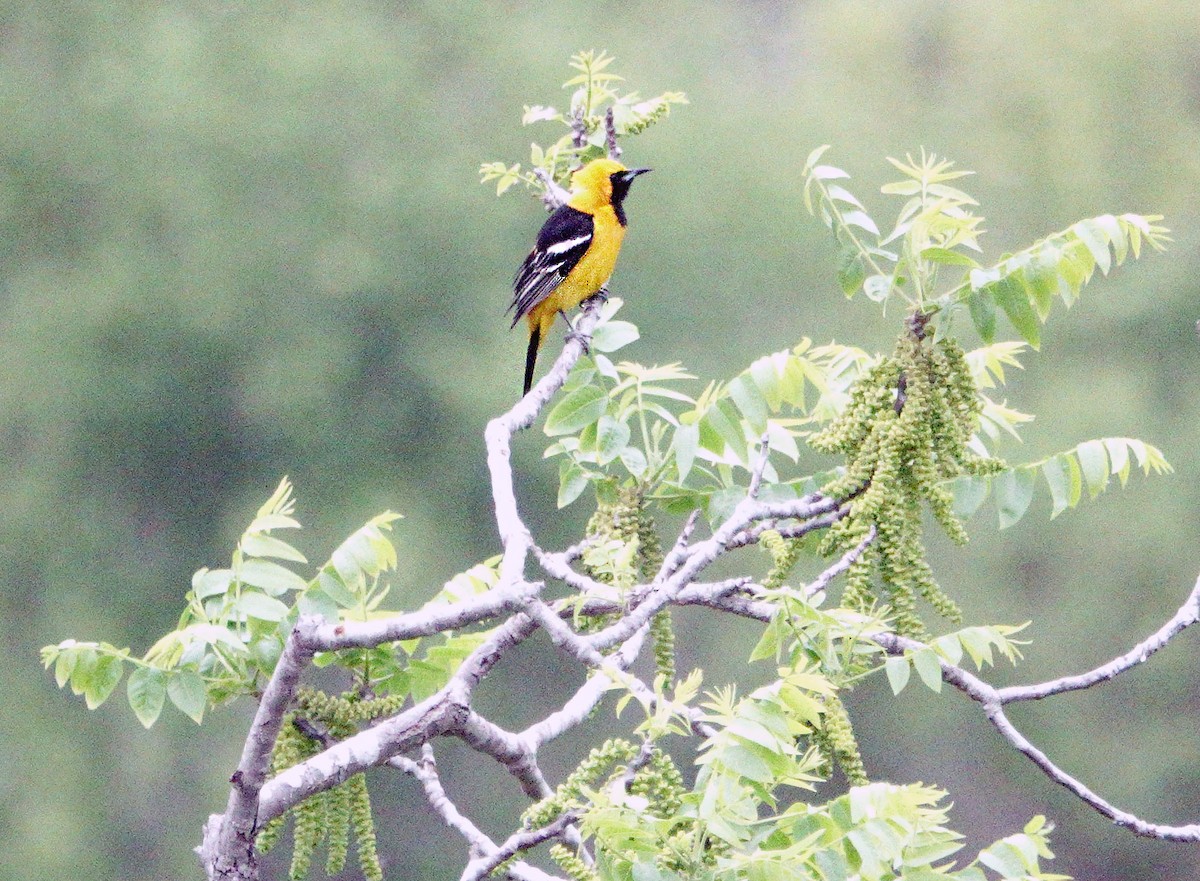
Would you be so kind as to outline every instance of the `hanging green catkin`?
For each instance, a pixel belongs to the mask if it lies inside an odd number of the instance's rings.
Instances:
[[[327,816],[327,847],[326,874],[331,876],[339,873],[344,869],[349,846],[350,816],[350,807],[349,788],[343,785],[335,787],[327,792],[326,812]]]
[[[325,816],[326,792],[320,792],[306,799],[293,809],[295,820],[292,858],[289,870],[289,881],[304,881],[307,877],[311,866],[313,854],[325,833]]]
[[[640,580],[644,583],[652,581],[661,569],[664,559],[661,543],[654,521],[648,510],[646,501],[639,493],[637,510],[639,569]],[[676,677],[675,636],[670,608],[664,608],[654,616],[650,630],[656,673],[664,678],[667,683],[673,683]]]
[[[686,790],[682,776],[674,762],[668,754],[655,747],[647,764],[636,773],[629,787],[630,793],[646,798],[648,803],[647,811],[653,815],[665,818],[674,817],[680,809]]]
[[[256,843],[259,851],[264,853],[277,843],[289,813],[295,817],[292,860],[289,872],[290,881],[300,881],[309,875],[314,852],[324,840],[327,844],[326,874],[333,875],[344,870],[353,828],[362,874],[369,881],[382,881],[382,871],[377,854],[374,825],[365,777],[361,772],[338,786],[310,797],[292,808],[288,813],[271,821],[260,834]],[[368,700],[353,692],[332,696],[316,689],[304,687],[297,690],[293,710],[286,716],[273,752],[272,769],[276,774],[317,753],[324,745],[310,734],[312,729],[320,731],[331,740],[341,740],[355,733],[360,723],[393,713],[403,705],[404,698],[396,695]]]
[[[912,321],[912,331],[901,336],[892,355],[870,369],[857,382],[844,413],[809,440],[814,449],[846,456],[845,473],[825,486],[824,493],[837,497],[852,496],[849,515],[830,529],[821,549],[826,554],[842,554],[859,545],[874,525],[877,537],[849,571],[843,605],[866,611],[880,598],[889,605],[896,631],[920,638],[928,635],[917,609],[917,596],[924,598],[939,615],[954,622],[962,618],[957,606],[936,583],[926,558],[921,521],[926,506],[953,541],[966,542],[966,531],[952,511],[953,497],[943,482],[962,474],[987,474],[1004,467],[1002,462],[978,457],[966,446],[978,423],[980,400],[962,349],[952,338],[934,342],[925,336],[925,321]],[[875,588],[872,573],[878,573],[879,585]]]
[[[610,739],[600,746],[591,750],[589,754],[556,790],[555,794],[529,807],[523,815],[523,822],[531,828],[537,828],[546,825],[568,810],[583,807],[586,799],[583,793],[584,788],[595,788],[599,781],[606,778],[615,766],[627,764],[637,755],[638,748],[628,741],[621,739]]]
[[[799,539],[784,539],[777,530],[767,530],[760,535],[759,544],[772,555],[772,566],[762,581],[763,587],[769,590],[777,589],[782,586],[800,558],[801,543]]]
[[[378,857],[376,831],[365,775],[359,772],[342,784],[348,789],[349,797],[350,818],[353,825],[360,868],[366,881],[383,881],[383,871]]]
[[[869,781],[850,719],[845,707],[836,695],[826,696],[823,733],[830,754],[842,770],[851,786],[866,785]]]
[[[572,881],[598,881],[599,875],[585,864],[575,851],[560,843],[555,843],[549,849],[549,854]]]

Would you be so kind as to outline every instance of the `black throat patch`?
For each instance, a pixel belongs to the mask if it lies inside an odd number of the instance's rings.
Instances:
[[[623,206],[623,202],[629,191],[633,179],[626,176],[626,172],[617,172],[610,176],[612,187],[611,202],[619,223],[623,227],[627,225],[627,218]]]

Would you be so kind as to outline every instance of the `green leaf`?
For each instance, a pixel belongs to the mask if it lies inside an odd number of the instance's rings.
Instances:
[[[166,674],[162,670],[150,667],[137,667],[131,674],[127,682],[127,694],[130,705],[138,719],[145,728],[150,728],[158,718],[164,705],[166,697]]]
[[[928,247],[921,251],[920,258],[942,264],[963,266],[971,268],[979,268],[978,262],[963,253],[939,247]]]
[[[240,596],[233,606],[233,610],[237,613],[247,617],[270,622],[278,622],[286,618],[289,613],[289,607],[280,601],[264,594],[252,591],[247,591]]]
[[[545,421],[544,432],[549,436],[555,436],[575,433],[598,419],[604,413],[607,406],[607,395],[603,390],[595,386],[588,385],[574,390],[560,401],[550,412]]]
[[[1051,249],[1042,249],[1024,265],[1024,280],[1033,299],[1039,318],[1044,322],[1050,311],[1054,296],[1059,290],[1056,255]]]
[[[1103,442],[1110,458],[1110,474],[1118,476],[1120,483],[1122,487],[1126,485],[1130,470],[1129,447],[1124,438],[1107,438]]]
[[[359,600],[356,594],[348,588],[333,566],[325,566],[318,575],[317,582],[322,592],[336,603],[340,608],[349,608],[357,605]]]
[[[1026,861],[1017,849],[1005,839],[996,843],[979,854],[979,862],[996,872],[1004,879],[1023,879],[1028,877],[1026,870]]]
[[[197,598],[202,600],[212,596],[222,595],[227,592],[233,578],[233,573],[231,569],[222,569],[210,570],[203,568],[195,573],[192,580],[193,590]]]
[[[631,435],[631,430],[628,424],[617,420],[606,414],[601,416],[597,424],[597,434],[595,447],[599,464],[605,465],[617,458],[629,442]]]
[[[559,486],[557,501],[557,508],[562,509],[577,499],[588,485],[588,476],[581,466],[571,460],[563,460],[560,465]]]
[[[925,685],[934,692],[940,692],[942,685],[942,679],[941,668],[938,656],[931,648],[923,648],[911,653],[910,657],[919,676]]]
[[[682,423],[676,428],[674,440],[674,451],[679,483],[684,482],[691,469],[699,442],[699,425]]]
[[[756,386],[741,375],[731,381],[727,387],[730,396],[750,425],[753,431],[760,434],[766,431],[768,415],[768,407],[766,402]]]
[[[104,703],[118,684],[123,674],[124,663],[121,658],[105,654],[98,657],[88,676],[83,688],[83,692],[86,704],[89,710],[95,709]]]
[[[308,563],[303,554],[286,542],[268,535],[260,533],[247,533],[242,539],[239,545],[244,554],[251,557],[272,557],[300,563]]]
[[[898,696],[903,690],[909,681],[911,669],[908,659],[903,657],[888,657],[884,665],[886,674],[893,693]]]
[[[750,663],[759,660],[776,658],[782,644],[782,636],[779,617],[775,616],[770,620],[749,658]]]
[[[169,680],[167,686],[167,695],[175,706],[181,711],[190,717],[198,724],[202,721],[207,699],[205,682],[195,671],[185,669],[180,671]]]
[[[841,169],[827,165],[820,165],[812,168],[809,174],[814,178],[820,180],[825,180],[849,178],[849,174]]]
[[[637,326],[627,321],[614,320],[605,323],[597,327],[593,332],[590,347],[597,352],[613,352],[639,339],[640,335]]]
[[[236,571],[236,576],[241,583],[257,587],[273,595],[280,595],[289,590],[303,591],[307,586],[307,582],[295,573],[273,562],[259,559],[252,559],[244,562]]]
[[[1040,329],[1038,317],[1031,306],[1025,288],[1015,276],[1010,275],[993,283],[988,286],[996,300],[1021,336],[1035,349],[1040,348]]]
[[[70,680],[76,665],[76,661],[78,656],[75,651],[66,650],[59,653],[54,661],[55,667],[55,678],[57,686],[61,688]]]
[[[709,426],[723,442],[722,450],[713,450],[719,454],[730,452],[740,462],[744,464],[748,461],[745,435],[732,405],[722,401],[715,404],[707,410],[700,424]]]
[[[996,315],[995,302],[989,290],[985,287],[970,293],[967,302],[970,315],[976,330],[980,337],[985,343],[990,344],[994,341],[996,328]]]
[[[756,359],[743,374],[743,378],[747,377],[756,386],[772,412],[777,411],[785,399],[785,394],[782,381],[776,366],[776,357],[786,357],[785,353],[777,353],[777,355],[766,356]]]
[[[1055,517],[1072,505],[1071,498],[1071,471],[1067,455],[1059,454],[1052,457],[1042,464],[1042,471],[1051,493],[1052,507],[1051,519]]]
[[[1108,274],[1111,266],[1111,257],[1108,238],[1097,218],[1080,221],[1071,227],[1071,231],[1075,233],[1091,254],[1096,264],[1104,274]]]
[[[862,254],[850,247],[841,253],[841,261],[838,267],[838,285],[846,296],[853,296],[863,284],[866,277],[866,266]]]
[[[626,468],[635,478],[640,478],[646,471],[648,467],[648,463],[644,454],[641,450],[633,446],[627,446],[621,452],[619,457]]]
[[[953,513],[963,519],[968,519],[975,513],[986,498],[989,491],[988,478],[980,476],[961,476],[950,482],[948,486],[954,497]]]
[[[1030,468],[1019,467],[1005,470],[994,476],[992,484],[999,515],[999,528],[1004,529],[1018,522],[1025,514],[1032,500],[1035,483],[1035,474]]]
[[[1094,498],[1106,488],[1110,472],[1107,455],[1104,444],[1100,441],[1094,440],[1082,443],[1077,447],[1076,452],[1083,475],[1086,481],[1090,497]]]
[[[855,226],[879,236],[880,232],[877,226],[871,217],[863,211],[859,210],[851,210],[842,214],[842,222],[848,226]]]

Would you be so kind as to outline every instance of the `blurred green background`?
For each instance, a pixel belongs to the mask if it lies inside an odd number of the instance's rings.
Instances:
[[[1163,212],[1176,246],[1093,282],[1072,312],[1057,311],[1009,392],[1010,405],[1040,414],[1014,458],[1041,456],[1094,436],[1135,434],[1161,446],[1178,471],[1168,478],[1140,479],[1050,523],[1044,498],[1017,528],[998,534],[988,510],[974,518],[969,550],[934,541],[941,580],[975,623],[1032,621],[1026,664],[992,678],[1013,683],[1079,671],[1122,652],[1172,614],[1200,570],[1200,347],[1194,331],[1200,248],[1200,9],[1188,2],[814,2],[262,3],[5,3],[0,9],[0,646],[0,832],[7,878],[198,878],[192,848],[205,815],[221,808],[247,722],[246,706],[212,713],[200,729],[174,711],[145,733],[120,698],[91,714],[39,668],[36,649],[70,636],[145,648],[175,621],[193,569],[226,561],[238,533],[285,472],[296,481],[309,559],[321,560],[339,539],[383,508],[401,510],[399,598],[417,606],[449,576],[496,550],[480,439],[485,420],[514,402],[525,343],[503,318],[512,274],[543,217],[536,201],[476,183],[481,160],[523,160],[537,131],[519,127],[522,104],[565,102],[566,59],[578,49],[607,48],[643,95],[680,88],[693,103],[626,146],[628,160],[657,169],[630,196],[631,232],[614,286],[644,337],[623,355],[644,362],[682,361],[707,381],[806,336],[888,348],[900,318],[837,292],[833,243],[801,206],[800,169],[808,150],[824,142],[878,218],[895,211],[876,190],[895,175],[882,157],[928,147],[980,172],[966,185],[983,202],[990,256],[1102,211]],[[1045,812],[1058,824],[1055,869],[1092,881],[1197,876],[1200,847],[1138,840],[1076,802],[1000,741],[973,704],[911,688],[896,700],[874,681],[854,694],[853,711],[873,775],[949,787],[958,827],[978,846]],[[1200,646],[1189,632],[1145,667],[1104,688],[1014,710],[1014,718],[1056,760],[1119,805],[1158,822],[1200,821]],[[376,795],[390,878],[453,877],[463,851],[403,782],[381,781]],[[552,511],[556,475],[533,432],[517,440],[518,478],[537,536],[554,548],[579,533],[587,510]],[[485,700],[507,721],[526,719],[576,680],[546,655],[511,663]],[[739,676],[754,629],[686,616],[682,668],[705,664],[711,685]],[[484,827],[502,835],[519,794],[494,768],[472,762],[451,773],[447,786],[467,803],[503,796]],[[580,746],[550,750],[550,769],[568,767]]]

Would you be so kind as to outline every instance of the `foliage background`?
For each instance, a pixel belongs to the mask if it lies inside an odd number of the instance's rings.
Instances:
[[[401,588],[414,605],[494,547],[482,456],[482,423],[515,399],[524,344],[502,317],[513,271],[542,218],[538,204],[475,183],[480,160],[524,155],[531,134],[518,126],[521,104],[564,102],[565,59],[578,48],[607,48],[643,94],[682,88],[693,103],[629,145],[628,159],[657,168],[630,197],[632,230],[615,285],[644,338],[624,354],[647,363],[680,360],[708,380],[808,336],[888,349],[899,320],[836,291],[832,242],[801,206],[799,170],[810,147],[831,142],[830,160],[854,173],[860,197],[893,175],[882,156],[929,147],[981,173],[967,183],[988,217],[990,256],[1102,211],[1162,212],[1177,236],[1174,248],[1092,284],[1071,314],[1055,313],[1010,402],[1040,417],[1026,432],[1028,459],[1101,435],[1137,435],[1161,446],[1178,471],[1107,495],[1047,525],[1047,503],[1005,534],[979,514],[968,550],[939,546],[938,573],[974,623],[1034,621],[1021,682],[1082,669],[1121,652],[1173,612],[1199,570],[1200,436],[1195,289],[1200,250],[1200,13],[1193,3],[806,2],[264,3],[4,3],[0,12],[0,663],[0,836],[11,878],[193,878],[200,820],[221,805],[246,725],[245,707],[211,715],[202,729],[173,712],[147,733],[117,699],[91,715],[37,667],[36,648],[72,635],[144,647],[173,623],[193,569],[224,562],[241,527],[285,471],[296,481],[311,559],[384,507],[400,509]],[[1196,875],[1196,848],[1131,839],[1068,797],[998,739],[970,702],[909,689],[897,700],[872,682],[851,703],[873,775],[946,785],[956,802],[955,825],[983,844],[1042,811],[1058,822],[1056,869],[1095,881]],[[1162,823],[1200,819],[1199,649],[1190,634],[1121,683],[1022,709],[1017,719],[1053,757],[1118,804]],[[460,851],[400,781],[380,831],[397,877],[446,877],[440,852]],[[559,546],[583,527],[584,507],[553,512],[556,475],[531,434],[517,452],[524,494],[546,545]],[[739,676],[751,633],[699,618],[685,624],[708,683]],[[514,718],[550,700],[562,677],[533,663],[492,699]],[[449,780],[490,798],[500,778],[487,768]]]

